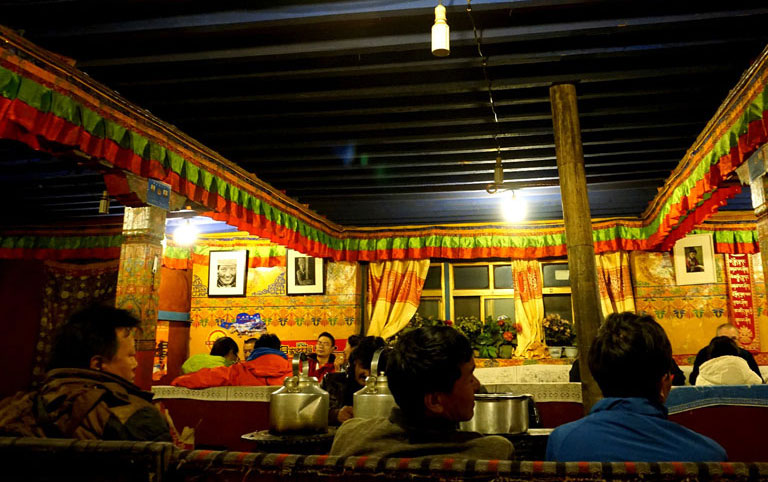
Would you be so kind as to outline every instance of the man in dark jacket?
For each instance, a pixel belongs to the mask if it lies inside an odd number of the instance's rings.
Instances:
[[[365,380],[371,375],[370,371],[372,359],[376,350],[385,346],[385,342],[381,337],[367,336],[362,339],[350,354],[349,361],[349,369],[345,372],[330,373],[325,376],[322,383],[322,388],[329,392],[329,425],[338,425],[353,417],[353,394],[365,386]]]
[[[725,336],[732,339],[739,347],[739,351],[738,356],[744,359],[747,363],[750,369],[758,375],[762,380],[762,375],[756,362],[752,354],[740,346],[738,329],[732,324],[726,323],[717,327],[715,337]],[[709,344],[699,351],[695,359],[692,371],[689,377],[689,381],[690,385],[695,385],[699,373],[700,367],[703,363],[709,360],[708,351]]]
[[[101,306],[95,306],[75,314],[61,329],[54,345],[48,373],[39,390],[0,401],[0,435],[115,440],[171,441],[169,427],[164,418],[151,402],[152,394],[141,390],[132,383],[137,364],[133,329],[139,324],[138,320],[124,310]]]

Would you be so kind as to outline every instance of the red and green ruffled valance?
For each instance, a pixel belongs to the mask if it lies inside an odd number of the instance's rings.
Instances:
[[[493,257],[536,258],[566,255],[564,228],[561,221],[510,226],[505,224],[377,228],[342,227],[321,217],[197,142],[133,105],[54,56],[0,26],[0,38],[6,41],[0,45],[0,138],[17,139],[36,149],[45,150],[50,143],[82,151],[132,173],[169,183],[176,192],[210,208],[208,215],[252,234],[314,256],[351,261],[414,258],[472,259]],[[766,124],[766,55],[765,51],[710,123],[640,219],[593,221],[596,251],[667,249],[739,191],[739,186],[725,183],[735,168],[768,139]]]
[[[209,262],[209,255],[211,251],[226,250],[248,250],[248,268],[285,266],[287,249],[268,240],[254,237],[236,236],[237,237],[209,239],[203,237],[192,247],[176,246],[173,242],[169,241],[164,250],[163,265],[175,269],[191,269],[193,264],[207,266]]]

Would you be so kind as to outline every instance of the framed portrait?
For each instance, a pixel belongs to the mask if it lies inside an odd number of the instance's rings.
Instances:
[[[290,249],[287,252],[286,268],[287,272],[287,278],[286,293],[289,295],[324,294],[324,264],[322,258],[315,258]]]
[[[237,250],[235,251],[211,251],[209,255],[209,265],[208,296],[220,296],[224,297],[245,296],[247,283],[248,261],[248,250]]]
[[[708,234],[688,235],[676,243],[673,250],[674,263],[676,280],[677,285],[705,284],[716,282],[716,273],[712,235]]]

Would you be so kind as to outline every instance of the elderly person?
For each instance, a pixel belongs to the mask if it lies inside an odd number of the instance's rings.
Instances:
[[[720,336],[712,339],[707,348],[707,360],[701,364],[695,386],[720,385],[739,385],[762,384],[764,380],[751,370],[746,360],[739,356],[739,347],[732,339],[726,336]]]

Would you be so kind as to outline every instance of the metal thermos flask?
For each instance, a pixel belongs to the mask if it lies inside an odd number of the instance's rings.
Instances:
[[[389,417],[392,408],[397,406],[393,396],[388,386],[387,378],[383,370],[379,371],[378,367],[381,354],[387,348],[381,348],[374,353],[371,364],[371,375],[366,380],[365,386],[353,394],[353,410],[355,418],[366,418]],[[351,371],[355,367],[350,367]]]
[[[272,393],[270,397],[270,432],[279,434],[292,433],[297,434],[308,433],[327,433],[328,425],[329,397],[328,392],[322,389],[315,377],[309,377],[307,359],[305,354],[296,354],[292,361],[293,376],[285,378],[283,387]],[[300,362],[304,362],[300,374],[299,372]]]

